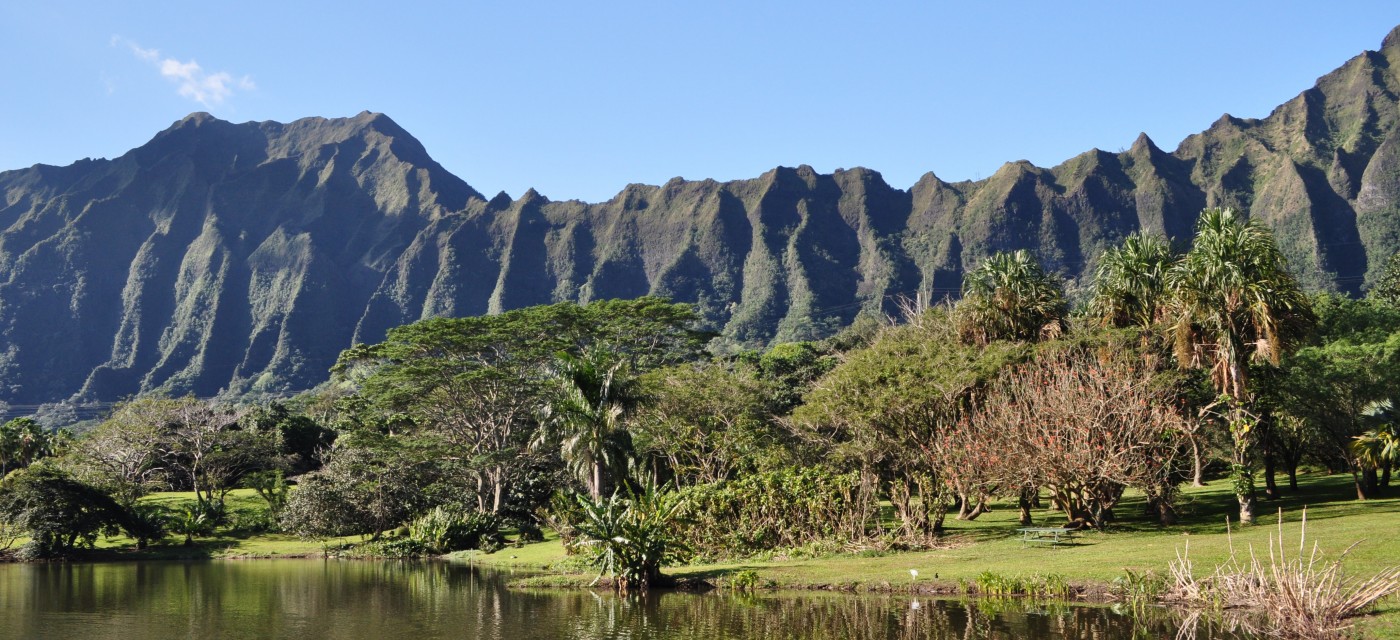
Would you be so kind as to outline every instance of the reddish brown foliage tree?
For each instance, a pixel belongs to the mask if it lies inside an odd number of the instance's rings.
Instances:
[[[1165,524],[1174,520],[1171,503],[1176,484],[1173,471],[1188,427],[1169,391],[1153,384],[1153,371],[1139,360],[1104,358],[1081,349],[1045,354],[1031,363],[1013,368],[990,388],[978,409],[961,422],[948,439],[951,446],[965,448],[962,464],[981,467],[963,472],[1006,491],[1024,492],[1027,488],[1046,487],[1071,520],[1080,520],[1102,528],[1126,486],[1143,490]]]

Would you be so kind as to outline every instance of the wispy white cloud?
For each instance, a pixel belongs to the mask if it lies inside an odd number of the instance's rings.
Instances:
[[[220,105],[237,91],[252,91],[257,88],[251,77],[247,75],[236,78],[227,71],[208,72],[193,59],[183,61],[170,57],[162,56],[159,50],[144,48],[132,41],[114,35],[111,40],[111,46],[126,46],[135,57],[152,65],[164,77],[176,84],[178,94],[208,107]]]

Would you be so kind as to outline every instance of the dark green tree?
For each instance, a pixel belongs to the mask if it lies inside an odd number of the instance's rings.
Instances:
[[[655,371],[642,379],[644,401],[629,426],[637,452],[663,464],[680,486],[714,482],[731,478],[741,472],[754,470],[782,456],[779,431],[772,422],[770,388],[751,366],[740,363],[707,362],[686,364]]]
[[[981,347],[959,341],[944,309],[932,309],[914,318],[909,324],[885,328],[868,348],[852,352],[813,388],[791,419],[803,440],[816,444],[812,462],[820,461],[879,477],[890,486],[896,511],[912,534],[925,534],[941,528],[945,497],[951,493],[962,506],[960,517],[973,518],[980,514],[990,491],[986,473],[970,465],[948,463],[958,448],[946,440],[947,428],[961,420],[972,406],[972,396],[1008,365],[1030,355],[1028,344],[1000,341]]]
[[[96,488],[81,482],[54,466],[47,464],[38,464],[7,476],[0,486],[0,517],[26,531],[31,540],[21,551],[22,556],[39,558],[65,555],[79,546],[92,546],[99,533],[115,534],[125,521],[126,513],[112,498]]]
[[[307,537],[370,535],[376,538],[384,531],[395,528],[428,509],[435,500],[441,501],[443,497],[434,495],[434,488],[438,483],[438,467],[430,454],[392,438],[365,436],[368,441],[344,440],[337,444],[324,468],[302,476],[295,491],[290,492],[279,522],[285,530]]]
[[[25,467],[40,459],[52,455],[54,442],[51,433],[37,421],[31,418],[24,417],[12,419],[0,425],[0,478],[11,470]]]
[[[1377,425],[1376,416],[1385,414],[1379,408],[1391,402],[1400,383],[1400,310],[1374,299],[1356,300],[1333,294],[1321,294],[1312,299],[1319,320],[1316,343],[1299,349],[1284,360],[1282,375],[1271,376],[1264,395],[1273,399],[1272,413],[1281,418],[1299,420],[1310,428],[1308,449],[1312,457],[1332,468],[1349,470],[1353,475],[1358,499],[1375,498],[1380,488],[1377,473],[1382,468],[1355,447],[1356,440]]]
[[[1400,253],[1390,255],[1385,264],[1380,277],[1368,293],[1368,297],[1394,307],[1400,307]]]
[[[413,436],[438,447],[442,458],[461,472],[463,485],[472,486],[478,510],[499,512],[542,451],[529,445],[542,440],[537,419],[543,407],[559,404],[555,419],[562,415],[561,384],[541,373],[554,367],[558,353],[576,361],[586,353],[608,353],[616,370],[634,371],[695,358],[709,336],[690,328],[698,319],[685,305],[673,305],[655,297],[632,300],[610,300],[581,305],[566,303],[515,310],[498,315],[467,318],[434,318],[391,330],[383,344],[356,347],[343,353],[335,371],[343,377],[353,377],[360,385],[370,423],[395,426],[381,431]],[[595,446],[579,444],[584,450],[599,451]]]

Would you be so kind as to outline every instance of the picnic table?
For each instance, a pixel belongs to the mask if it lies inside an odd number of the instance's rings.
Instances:
[[[1021,538],[1023,545],[1027,543],[1047,543],[1053,545],[1058,545],[1074,537],[1076,531],[1065,527],[1025,527],[1017,529],[1021,534]]]

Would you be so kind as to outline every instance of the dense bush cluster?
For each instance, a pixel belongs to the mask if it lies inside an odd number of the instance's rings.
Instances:
[[[869,538],[879,525],[876,488],[857,471],[841,473],[821,467],[785,468],[747,475],[735,479],[687,487],[679,493],[684,505],[677,528],[689,547],[710,557],[752,553],[776,549],[801,547],[821,541],[859,541]]]

